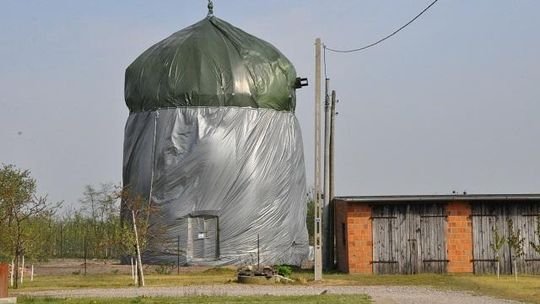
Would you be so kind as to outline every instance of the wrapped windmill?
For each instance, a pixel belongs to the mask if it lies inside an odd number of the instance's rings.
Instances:
[[[298,78],[291,62],[272,45],[239,29],[209,13],[208,17],[174,34],[145,51],[127,68],[125,78],[125,99],[130,112],[125,128],[123,182],[132,195],[141,195],[157,210],[149,214],[150,229],[154,231],[143,254],[143,260],[152,263],[176,262],[179,247],[182,263],[218,265],[253,263],[259,250],[261,263],[272,264],[280,263],[297,265],[308,256],[308,238],[305,220],[306,214],[305,173],[301,133],[295,114],[295,90],[305,84]]]

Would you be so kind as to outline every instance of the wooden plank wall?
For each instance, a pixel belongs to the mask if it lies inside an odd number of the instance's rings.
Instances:
[[[429,272],[442,273],[447,271],[447,259],[446,240],[445,236],[447,223],[444,205],[440,204],[386,204],[372,206],[373,232],[373,271],[377,274],[411,274],[423,272]]]
[[[444,205],[440,204],[420,205],[422,209],[420,210],[421,232],[422,263],[421,264],[423,267],[422,272],[446,273],[447,269],[447,250],[446,241],[447,219]]]
[[[514,230],[520,229],[521,235],[524,239],[524,257],[517,260],[517,269],[518,273],[540,274],[540,255],[535,252],[529,242],[540,243],[539,237],[536,232],[537,225],[540,214],[540,203],[536,202],[494,203],[479,202],[473,204],[472,215],[473,221],[473,257],[474,273],[479,274],[496,273],[496,256],[490,245],[494,242],[495,230],[506,239],[509,235],[508,221],[512,219]],[[514,273],[512,259],[515,253],[506,242],[500,251],[500,270],[502,274],[510,274]]]

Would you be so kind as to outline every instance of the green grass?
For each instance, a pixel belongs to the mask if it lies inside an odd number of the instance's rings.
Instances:
[[[293,303],[297,304],[308,303],[316,303],[325,304],[329,303],[352,304],[367,304],[372,302],[367,295],[317,295],[315,296],[244,296],[240,297],[226,296],[193,296],[169,298],[154,297],[118,298],[86,299],[76,299],[72,298],[68,299],[32,298],[22,297],[18,299],[18,303],[36,303],[34,304],[49,303],[80,304],[106,303],[117,304],[132,304],[177,303],[223,303],[238,304],[259,303],[266,304]]]
[[[291,277],[297,281],[293,284],[306,285],[362,285],[429,286],[437,289],[466,291],[501,298],[540,304],[540,276],[521,275],[516,282],[513,276],[501,276],[500,280],[493,276],[477,276],[470,274],[448,274],[444,275],[432,274],[406,275],[351,275],[335,273],[325,274],[323,282],[313,282],[313,276],[311,272],[295,270]],[[100,275],[65,275],[38,277],[32,282],[25,281],[24,286],[18,290],[22,292],[32,291],[89,288],[124,288],[134,285],[129,275],[111,274],[104,274]],[[166,275],[150,274],[145,277],[147,286],[155,287],[224,284],[235,284],[235,271],[227,268],[217,268],[200,272]],[[141,301],[154,300],[142,298]],[[18,293],[12,289],[11,294]],[[157,303],[155,302],[140,302],[144,303]],[[165,298],[159,301],[167,301]]]
[[[18,291],[30,291],[51,290],[68,289],[91,288],[118,288],[134,286],[133,280],[130,275],[108,274],[102,274],[98,275],[60,275],[41,277],[36,277],[33,282],[25,281],[24,285],[19,287]],[[221,284],[232,283],[236,279],[234,271],[219,270],[215,272],[211,271],[176,275],[159,275],[155,274],[145,275],[145,282],[147,286],[180,286]]]
[[[369,275],[325,274],[323,284],[332,285],[382,285],[405,286],[429,286],[437,289],[448,290],[468,291],[479,294],[531,303],[536,303],[540,304],[540,276],[528,275],[523,275],[519,276],[517,282],[513,276],[507,275],[503,276],[499,279],[493,275],[453,274],[441,274],[395,275]],[[300,281],[304,281],[309,282],[312,278],[312,274],[308,273],[298,273],[292,277]]]

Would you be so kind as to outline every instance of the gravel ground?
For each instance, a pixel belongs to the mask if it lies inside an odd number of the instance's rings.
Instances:
[[[519,303],[512,301],[497,299],[485,296],[480,296],[465,292],[445,291],[422,287],[376,286],[276,286],[254,285],[213,285],[211,286],[196,286],[145,288],[96,289],[85,289],[27,292],[17,292],[17,296],[50,297],[88,297],[92,298],[113,297],[159,296],[164,297],[193,296],[200,295],[221,296],[226,295],[237,296],[260,295],[311,295],[324,293],[333,294],[369,294],[376,303],[384,304],[399,303],[430,304],[435,303],[488,304]]]

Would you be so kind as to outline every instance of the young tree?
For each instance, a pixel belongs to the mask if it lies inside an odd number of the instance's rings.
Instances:
[[[524,257],[524,244],[525,238],[521,237],[521,230],[518,228],[515,232],[514,230],[513,223],[512,219],[508,219],[508,227],[509,235],[507,239],[509,245],[514,253],[512,257],[514,266],[514,270],[516,281],[518,276],[517,263],[517,259]]]
[[[12,165],[3,165],[0,169],[0,205],[1,215],[0,222],[2,223],[4,239],[1,248],[6,248],[14,257],[15,269],[19,269],[19,261],[26,251],[32,248],[33,244],[36,240],[38,235],[32,228],[31,222],[40,220],[50,217],[58,206],[48,207],[46,196],[41,197],[36,195],[36,181],[30,176],[30,171],[19,169]],[[15,288],[19,287],[17,283],[19,275],[19,271],[15,271]]]
[[[530,244],[534,251],[539,255],[540,255],[540,242],[539,244],[535,244],[537,243],[531,241]],[[540,216],[538,217],[537,218],[537,226],[535,232],[536,235],[539,240],[540,240]]]
[[[153,237],[157,237],[159,233],[158,231],[150,231],[152,230],[149,224],[149,215],[157,211],[155,206],[139,195],[132,195],[128,188],[123,188],[119,194],[122,200],[123,210],[122,219],[123,223],[122,230],[122,243],[124,248],[127,253],[133,253],[133,248],[135,252],[137,263],[137,269],[138,287],[145,286],[142,262],[142,252],[146,246],[148,238]]]
[[[506,239],[501,235],[496,227],[494,227],[493,230],[493,240],[490,244],[490,246],[493,251],[495,255],[497,266],[496,272],[497,274],[497,278],[500,278],[500,251],[506,242]]]

